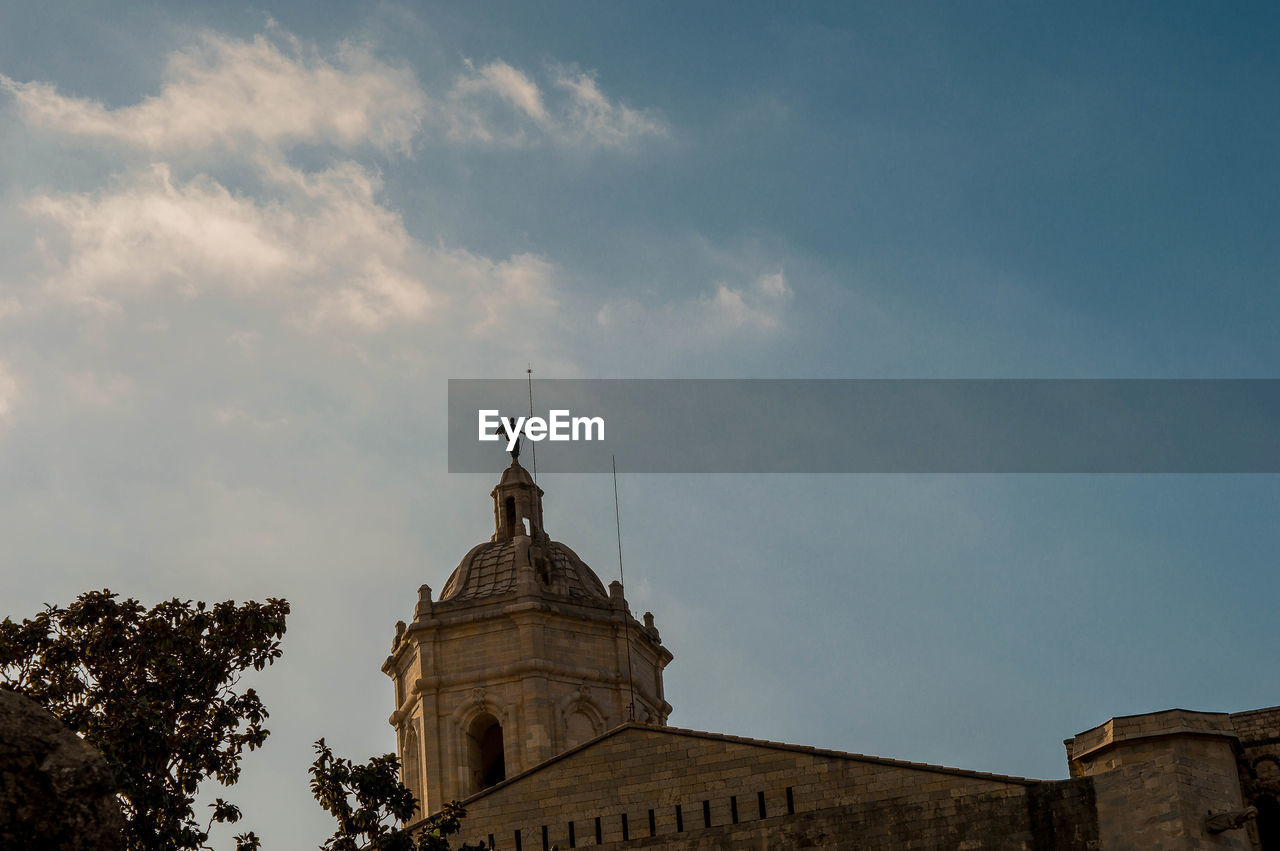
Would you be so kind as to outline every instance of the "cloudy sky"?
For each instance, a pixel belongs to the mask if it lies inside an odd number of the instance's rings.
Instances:
[[[460,556],[490,534],[489,476],[446,474],[445,380],[458,376],[633,377],[968,378],[1276,377],[1280,354],[1277,8],[1241,3],[1228,18],[1204,4],[1071,4],[1056,14],[1021,4],[502,3],[201,3],[175,10],[139,3],[0,3],[0,601],[14,618],[103,586],[144,600],[288,597],[295,606],[282,661],[257,681],[273,715],[269,746],[246,759],[236,799],[268,848],[311,849],[332,829],[307,792],[308,743],[321,736],[351,758],[392,750],[390,685],[378,670],[423,581],[439,589]],[[651,610],[675,655],[666,684],[675,725],[1037,777],[1065,776],[1061,740],[1114,715],[1170,708],[1237,710],[1277,704],[1279,484],[1274,476],[634,476],[620,482],[630,601]],[[616,564],[608,477],[546,475],[548,529],[610,580]]]

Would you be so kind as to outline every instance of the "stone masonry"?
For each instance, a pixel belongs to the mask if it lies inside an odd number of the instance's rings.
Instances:
[[[431,588],[422,586],[412,622],[398,625],[392,654],[382,668],[395,682],[396,708],[390,719],[397,732],[405,781],[429,812],[446,801],[464,798],[630,720],[665,723],[671,709],[663,692],[662,669],[672,660],[649,614],[643,624],[631,616],[618,582],[606,589],[592,570],[568,547],[548,538],[542,527],[542,491],[515,460],[492,491],[496,531],[491,540],[472,549],[449,578],[438,601],[431,600]]]
[[[584,847],[649,848],[805,847],[1022,849],[1027,848],[1086,849],[1098,846],[1089,781],[1044,782],[664,727],[627,724],[464,802],[468,810],[464,840],[497,848],[528,849]]]
[[[1114,718],[1065,741],[1070,779],[1043,781],[671,728],[661,675],[673,656],[662,644],[651,614],[633,619],[617,582],[607,589],[570,548],[549,538],[543,527],[543,492],[515,458],[492,491],[495,534],[469,552],[446,581],[438,602],[423,585],[411,623],[398,622],[391,655],[382,666],[396,686],[393,714],[405,779],[429,814],[449,800],[462,800],[467,810],[461,840],[514,851],[546,851],[578,847],[692,849],[1000,849],[1004,851],[1280,851],[1280,707],[1232,714],[1177,710]]]

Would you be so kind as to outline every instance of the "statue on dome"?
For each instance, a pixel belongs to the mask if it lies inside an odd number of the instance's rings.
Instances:
[[[512,433],[509,427],[510,419],[499,416],[498,421],[493,433],[506,443],[511,445]],[[509,454],[511,455],[512,461],[518,463],[523,437],[517,434]]]

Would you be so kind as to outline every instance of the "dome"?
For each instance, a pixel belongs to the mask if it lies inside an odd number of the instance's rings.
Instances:
[[[568,546],[548,539],[534,540],[526,536],[482,543],[469,551],[447,580],[438,601],[471,600],[516,592],[519,569],[532,569],[537,582],[544,593],[576,600],[607,601],[609,596],[599,578]]]
[[[514,484],[529,485],[534,485],[534,481],[530,473],[515,460],[513,463],[503,471],[498,487],[502,487]]]
[[[511,462],[492,491],[495,531],[492,539],[471,549],[448,578],[440,596],[440,602],[474,600],[521,592],[529,592],[578,601],[609,601],[609,595],[599,578],[569,547],[550,539],[542,525],[542,490],[513,454]]]

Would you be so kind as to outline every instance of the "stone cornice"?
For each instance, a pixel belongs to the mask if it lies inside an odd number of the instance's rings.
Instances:
[[[1116,717],[1064,741],[1069,759],[1091,761],[1104,752],[1121,744],[1143,740],[1178,736],[1237,739],[1231,716],[1225,713],[1210,713],[1173,709],[1149,714]]]
[[[438,604],[433,608],[431,617],[415,621],[408,625],[391,655],[384,662],[381,669],[389,676],[394,676],[393,672],[402,655],[412,643],[412,637],[421,638],[434,631],[469,623],[481,623],[485,621],[507,619],[517,623],[527,623],[532,621],[531,615],[540,616],[550,615],[569,622],[588,622],[618,627],[618,610],[611,607],[538,597],[521,597],[513,594],[476,603],[463,603],[451,611]],[[627,613],[626,622],[633,636],[656,653],[664,668],[675,657],[663,644],[654,640],[652,634],[643,624]]]

